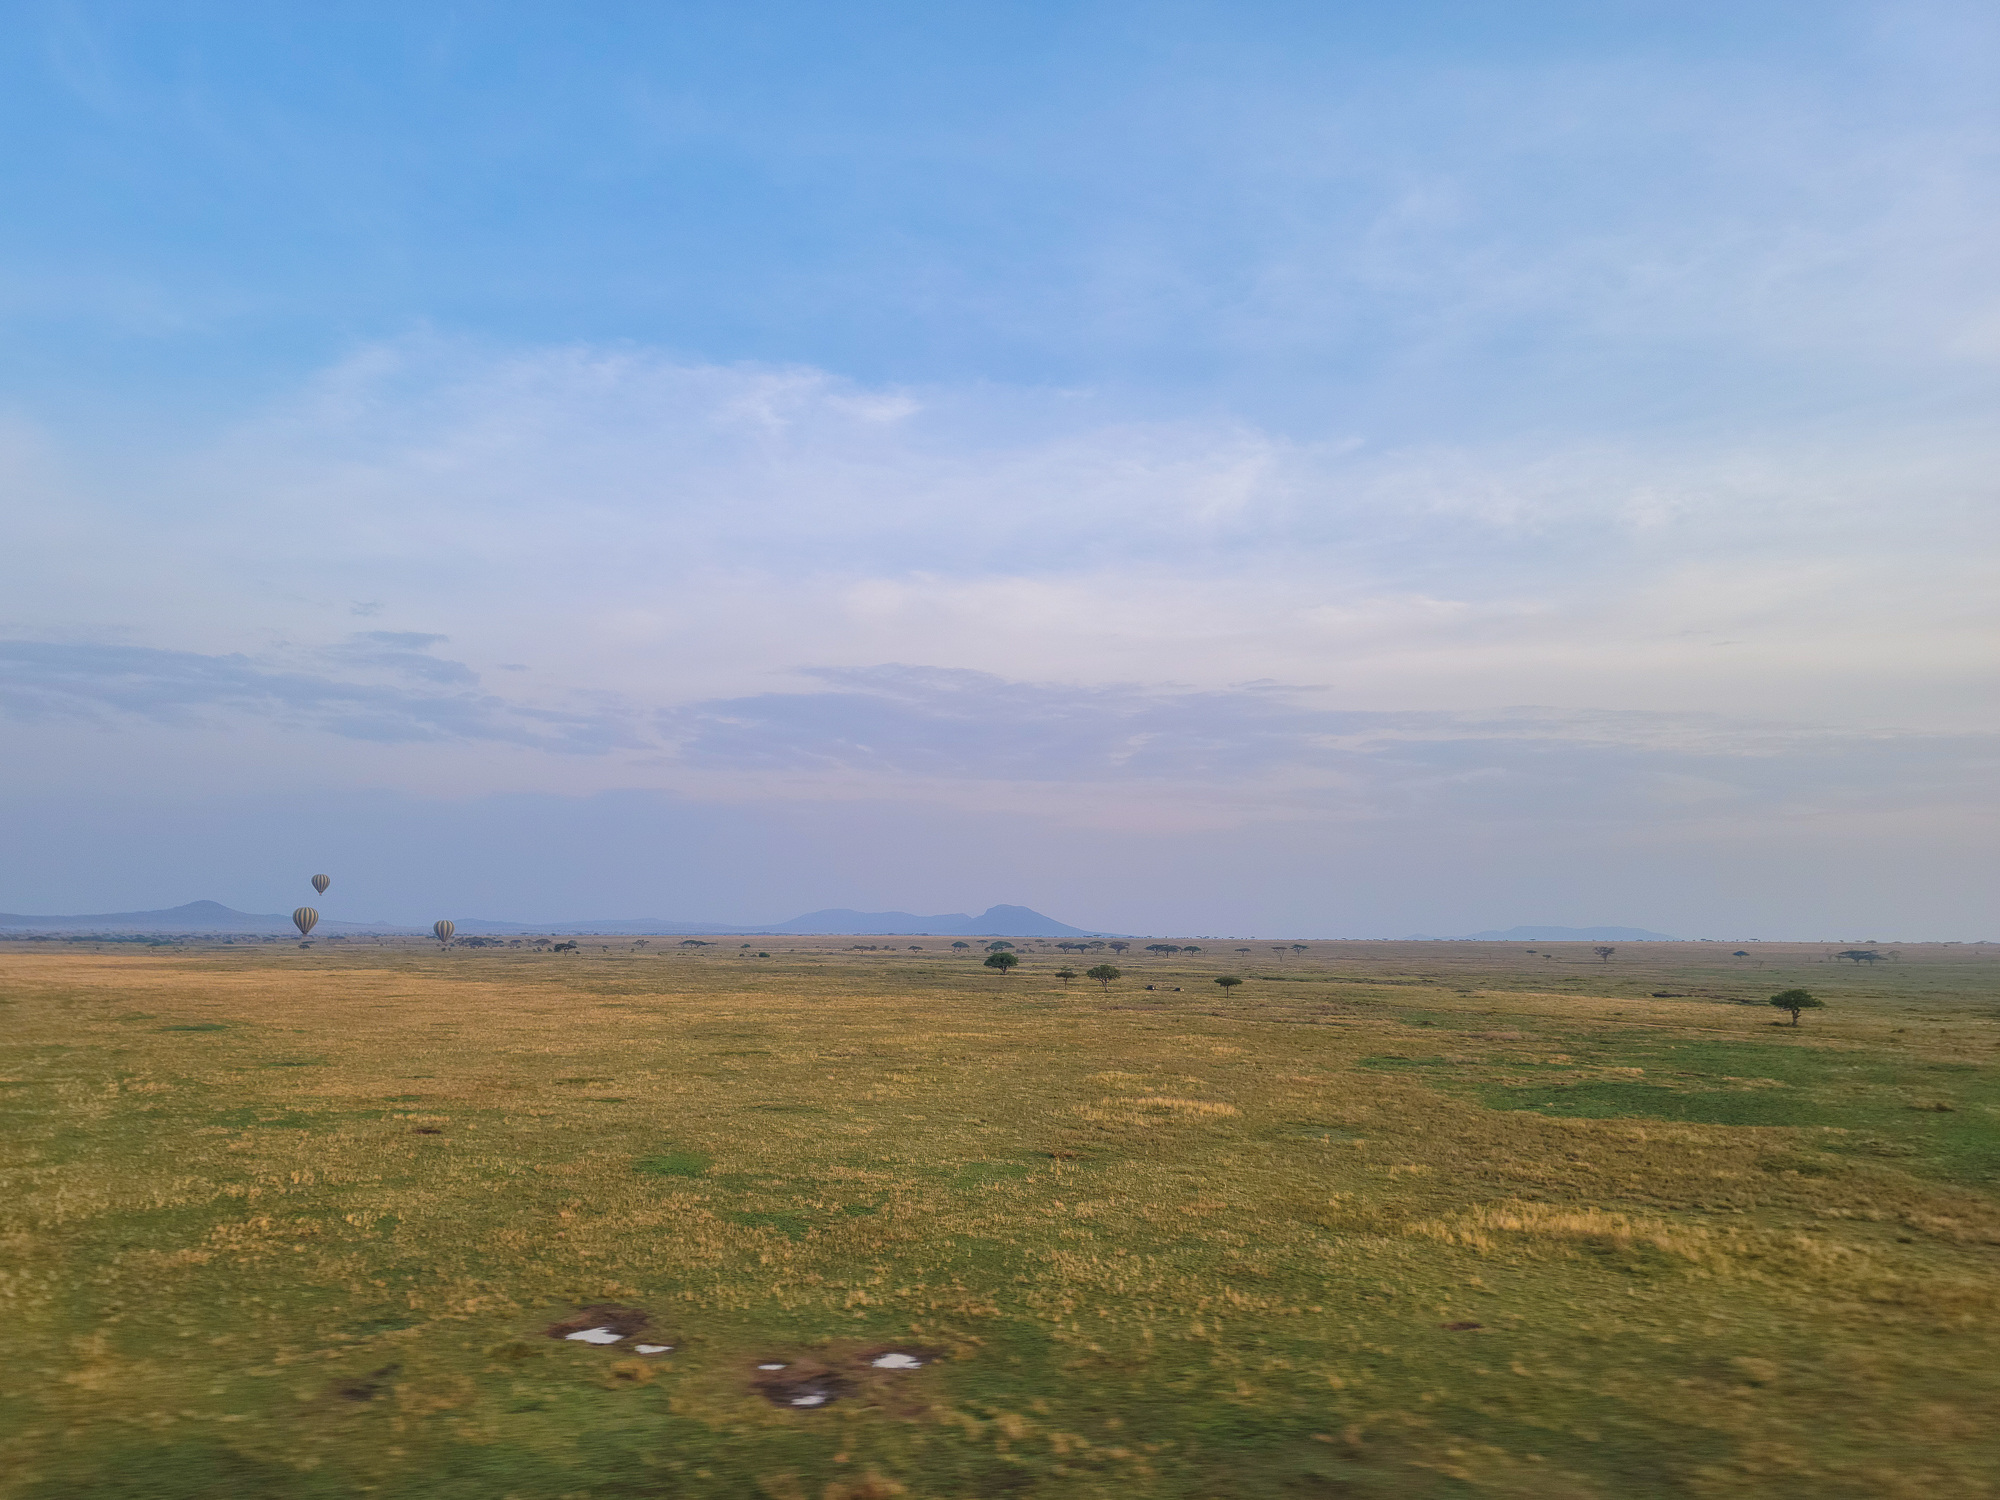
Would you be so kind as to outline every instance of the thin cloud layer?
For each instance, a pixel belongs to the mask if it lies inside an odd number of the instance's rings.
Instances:
[[[43,549],[89,556],[89,567],[24,572],[12,608],[34,630],[257,653],[290,638],[325,638],[360,613],[382,628],[344,651],[394,652],[393,638],[447,633],[473,672],[520,663],[556,687],[695,700],[811,659],[857,666],[906,656],[914,638],[931,658],[1014,678],[1327,681],[1368,706],[1448,708],[1507,701],[1791,715],[1950,727],[1990,721],[1992,663],[1979,630],[1996,625],[1990,434],[1969,429],[1772,430],[1757,444],[1643,441],[1386,449],[1357,439],[1301,443],[1238,421],[1135,422],[1061,393],[874,389],[816,370],[686,365],[649,354],[566,349],[493,357],[422,341],[358,354],[304,395],[215,443],[131,479],[83,473],[39,484]],[[451,669],[412,651],[402,665],[447,686]]]
[[[629,700],[580,709],[472,692],[442,694],[231,657],[116,646],[0,641],[0,710],[19,722],[74,720],[131,734],[257,720],[297,735],[549,754],[616,759],[629,782],[727,802],[879,799],[1052,806],[1118,820],[1166,807],[1175,818],[1244,829],[1275,815],[1418,826],[1551,822],[1628,825],[1937,812],[1992,815],[1990,787],[2000,736],[1884,734],[1698,716],[1519,708],[1498,713],[1370,712],[1324,707],[1324,694],[1269,683],[1203,690],[1117,685],[1086,687],[1018,682],[971,670],[898,665],[806,671],[819,686],[643,712]],[[318,654],[413,676],[402,651],[376,652],[376,634]]]
[[[0,712],[18,722],[77,721],[133,732],[143,725],[195,727],[217,725],[234,716],[271,720],[294,729],[387,744],[423,741],[493,742],[546,750],[600,754],[618,742],[617,726],[605,715],[596,718],[513,705],[491,695],[427,693],[387,684],[281,668],[247,658],[104,644],[0,640]],[[362,642],[329,648],[317,654],[341,665],[384,668],[389,674],[448,684],[478,681],[464,665]]]
[[[1314,706],[1313,695],[1273,684],[1194,692],[1124,686],[1081,688],[1013,682],[965,670],[890,666],[864,671],[820,671],[826,690],[698,704],[667,719],[683,762],[702,769],[867,777],[887,796],[903,785],[981,781],[1100,789],[1127,802],[1134,794],[1233,800],[1245,822],[1285,807],[1349,819],[1665,821],[1714,813],[1760,817],[1895,806],[1910,810],[1991,802],[1983,783],[2000,745],[1995,735],[1863,735],[1811,726],[1731,721],[1718,717],[1522,708],[1490,714],[1351,711]]]

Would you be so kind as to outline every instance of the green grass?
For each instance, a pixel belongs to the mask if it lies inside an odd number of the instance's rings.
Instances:
[[[792,942],[752,967],[712,954],[396,949],[0,952],[7,1359],[0,1367],[0,1496],[769,1497],[957,1496],[1360,1497],[1954,1497],[1992,1494],[2000,1470],[1984,1424],[2000,1385],[1988,1345],[1999,1234],[1993,960],[1949,949],[1849,975],[1801,951],[1762,950],[1751,972],[1695,945],[1624,951],[1615,965],[1567,964],[1478,945],[1322,945],[1225,997],[1209,981],[1233,954],[1132,964],[1110,994],[1053,979],[1068,956],[1033,951],[1006,980],[944,953],[825,953]],[[596,1305],[644,1308],[673,1354],[653,1360],[546,1336],[547,1327]],[[773,1358],[846,1370],[848,1394],[821,1411],[786,1410],[758,1394],[755,1364]],[[1831,1002],[1795,1031],[1743,1001],[1803,981]],[[860,1354],[886,1344],[945,1356],[906,1376],[873,1372]]]
[[[696,1178],[706,1173],[713,1163],[712,1158],[698,1153],[686,1152],[668,1152],[642,1158],[635,1163],[636,1171],[655,1176]]]

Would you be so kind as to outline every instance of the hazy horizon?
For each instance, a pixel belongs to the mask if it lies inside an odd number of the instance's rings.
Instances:
[[[1352,936],[1609,924],[1717,937],[1991,938],[2000,703],[1995,678],[1996,16],[1972,5],[1031,5],[990,11],[694,5],[575,14],[355,4],[334,15],[82,4],[29,7],[0,47],[8,218],[0,236],[0,500],[10,541],[0,622],[0,910],[84,914],[210,898],[244,911],[288,910],[328,870],[327,915],[629,913],[690,923],[815,910],[974,912],[1004,901],[1094,930]]]

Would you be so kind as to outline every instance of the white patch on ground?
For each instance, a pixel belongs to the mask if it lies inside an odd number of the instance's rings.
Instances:
[[[580,1341],[596,1345],[607,1345],[619,1342],[623,1336],[608,1327],[599,1327],[567,1334],[566,1339],[572,1341]]]
[[[646,1344],[642,1343],[634,1346],[637,1353],[644,1355],[655,1355],[670,1351],[672,1346],[660,1344]]]
[[[782,1363],[764,1363],[757,1366],[758,1370],[769,1371],[775,1371],[785,1369],[786,1365]]]
[[[825,1403],[829,1398],[824,1394],[808,1394],[793,1398],[790,1404],[795,1407],[813,1407]]]
[[[919,1358],[903,1352],[889,1352],[871,1361],[872,1367],[882,1369],[905,1370],[921,1368],[924,1362]]]

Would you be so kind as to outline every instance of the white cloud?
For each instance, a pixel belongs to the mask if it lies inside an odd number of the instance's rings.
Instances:
[[[385,631],[446,634],[469,672],[520,663],[540,700],[607,692],[647,707],[728,695],[812,664],[858,666],[912,656],[1034,681],[1316,682],[1344,707],[1449,710],[1516,701],[1941,727],[1992,724],[1993,440],[1982,432],[1944,427],[1773,430],[1761,443],[1666,441],[1395,449],[1301,443],[1233,421],[1138,422],[1062,393],[880,390],[801,368],[691,366],[633,350],[479,351],[424,340],[362,351],[292,402],[182,458],[142,453],[122,472],[31,460],[14,497],[44,562],[17,555],[9,589],[15,631],[226,655],[340,641],[360,609]]]

